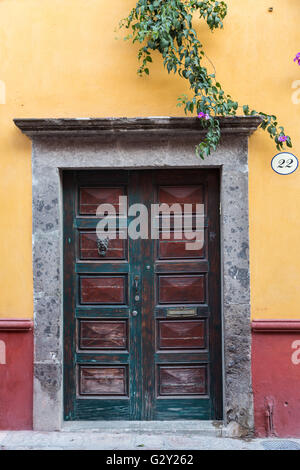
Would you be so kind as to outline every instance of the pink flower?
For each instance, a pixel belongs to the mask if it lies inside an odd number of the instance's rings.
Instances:
[[[202,118],[206,120],[209,120],[210,118],[209,114],[201,112],[198,114],[198,118]]]
[[[285,142],[286,141],[288,137],[284,135],[280,135],[278,138],[279,141],[281,142]]]
[[[300,52],[298,53],[297,53],[294,59],[294,62],[298,62],[298,65],[300,65]]]

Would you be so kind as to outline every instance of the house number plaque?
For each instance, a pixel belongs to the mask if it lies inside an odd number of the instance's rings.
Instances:
[[[272,169],[277,173],[281,175],[288,175],[296,171],[298,167],[299,162],[296,156],[288,152],[281,152],[273,157],[271,164]]]

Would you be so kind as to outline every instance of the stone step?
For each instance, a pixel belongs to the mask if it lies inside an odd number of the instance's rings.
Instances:
[[[82,421],[64,422],[62,429],[62,432],[101,432],[121,434],[122,433],[131,433],[162,434],[198,435],[205,436],[222,437],[223,425],[221,421],[207,421],[185,420],[183,421]]]

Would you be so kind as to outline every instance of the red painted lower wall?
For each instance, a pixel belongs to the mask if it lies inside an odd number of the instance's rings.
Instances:
[[[252,367],[256,434],[261,437],[269,436],[286,437],[300,437],[300,321],[264,321],[252,321]],[[33,379],[33,326],[31,320],[0,320],[0,429],[13,430],[32,429]]]
[[[32,321],[28,320],[4,320],[0,319],[0,429],[5,430],[25,430],[32,429],[33,380],[33,328]]]
[[[269,436],[286,437],[300,437],[300,321],[264,321],[252,321],[252,367],[256,434],[261,437]]]

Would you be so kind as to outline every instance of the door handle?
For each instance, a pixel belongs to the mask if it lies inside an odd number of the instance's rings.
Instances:
[[[133,310],[131,313],[133,317],[134,315],[134,317],[138,315],[138,311],[137,310]]]
[[[134,284],[133,282],[134,292],[134,299],[135,301],[139,301],[139,277],[137,274],[134,278]]]

